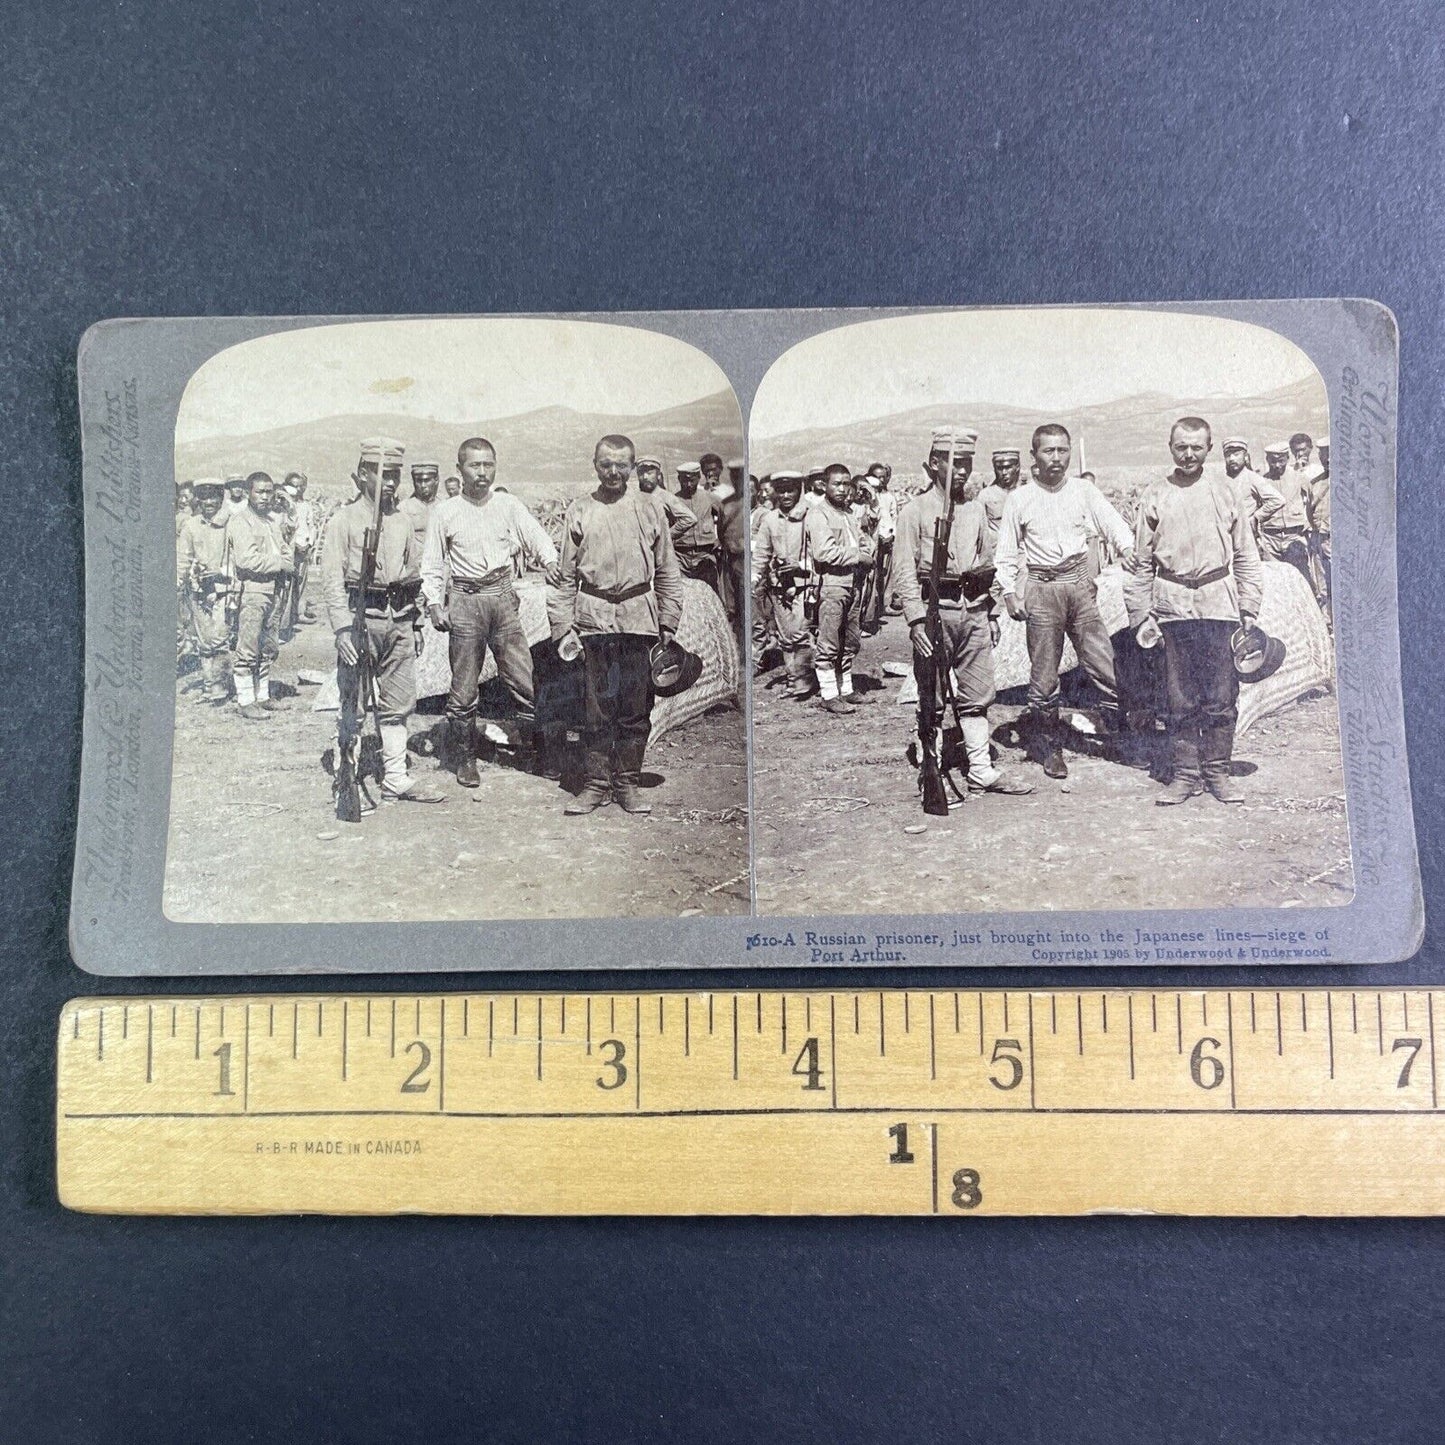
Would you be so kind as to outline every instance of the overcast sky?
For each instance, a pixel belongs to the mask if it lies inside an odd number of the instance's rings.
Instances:
[[[969,402],[1006,404],[1057,415],[1142,392],[1161,392],[1181,398],[1258,395],[1315,373],[1309,358],[1293,343],[1267,329],[1228,319],[1156,312],[1078,308],[974,311],[883,319],[855,324],[815,336],[791,349],[771,367],[757,391],[749,432],[757,440],[808,428],[841,426],[939,403],[957,404],[964,423]]]
[[[718,392],[729,382],[707,355],[675,339],[630,327],[576,321],[498,318],[463,320],[409,320],[351,323],[278,333],[234,346],[205,363],[189,382],[177,417],[176,440],[183,444],[216,435],[248,433],[349,413],[401,414],[460,424],[478,424],[552,405],[629,416],[647,415]]]

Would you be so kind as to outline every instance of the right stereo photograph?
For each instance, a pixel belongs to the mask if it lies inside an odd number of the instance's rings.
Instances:
[[[1332,641],[1329,409],[1325,382],[1300,347],[1267,328],[1231,319],[1163,311],[1058,308],[944,313],[868,320],[818,334],[782,354],[759,385],[750,420],[752,751],[756,902],[764,916],[1320,906],[1347,903],[1354,893]]]

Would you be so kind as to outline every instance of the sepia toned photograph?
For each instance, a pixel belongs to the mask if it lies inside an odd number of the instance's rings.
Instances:
[[[221,351],[190,378],[175,422],[176,646],[175,721],[163,906],[171,921],[228,923],[684,917],[745,912],[749,906],[746,731],[740,693],[747,529],[741,410],[724,373],[696,347],[637,327],[547,318],[360,322],[276,332]]]
[[[758,912],[775,915],[1332,906],[1353,897],[1333,636],[1329,402],[1323,378],[1299,346],[1264,327],[1218,316],[1062,308],[904,315],[830,329],[795,345],[772,364],[758,389],[749,421],[750,465],[759,478],[751,514],[752,748]]]

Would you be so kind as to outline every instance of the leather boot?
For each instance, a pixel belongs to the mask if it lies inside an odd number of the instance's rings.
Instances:
[[[1060,722],[1057,708],[1037,711],[1032,718],[1035,754],[1046,777],[1061,780],[1069,777],[1060,742]]]
[[[613,799],[610,781],[610,759],[607,752],[589,747],[586,751],[586,764],[587,780],[581,790],[564,808],[564,815],[577,816],[589,814],[606,805]]]
[[[1173,745],[1173,772],[1171,781],[1155,799],[1156,804],[1162,806],[1172,806],[1184,803],[1201,794],[1204,789],[1200,768],[1198,740],[1192,739],[1186,740],[1176,739]]]
[[[630,814],[645,815],[652,813],[652,805],[640,790],[640,778],[644,748],[642,744],[634,741],[619,746],[617,753],[617,767],[614,775],[613,790],[614,799],[624,811]]]
[[[476,760],[476,747],[475,724],[471,719],[450,719],[448,725],[448,751],[455,768],[456,780],[461,787],[479,788],[480,780]]]
[[[1201,750],[1201,769],[1204,785],[1214,798],[1223,803],[1242,803],[1245,799],[1244,792],[1230,770],[1234,728],[1230,725],[1204,728]]]

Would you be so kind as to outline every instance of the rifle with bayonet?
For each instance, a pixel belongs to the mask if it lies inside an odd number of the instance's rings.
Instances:
[[[954,696],[950,651],[941,621],[940,588],[947,578],[950,547],[955,512],[953,473],[957,439],[951,435],[944,473],[944,508],[934,527],[928,577],[925,628],[931,651],[923,667],[916,669],[919,683],[917,726],[917,753],[920,791],[924,813],[935,816],[949,815],[949,788],[961,802],[967,793],[959,788],[952,775],[956,760],[962,753],[962,734]],[[952,725],[945,725],[945,717],[953,715]]]
[[[361,795],[364,785],[362,774],[362,739],[368,707],[376,718],[375,680],[366,619],[366,602],[374,582],[381,527],[383,491],[382,462],[378,463],[371,506],[370,526],[365,530],[350,635],[357,659],[354,667],[338,669],[338,680],[346,679],[340,689],[337,760],[334,785],[337,819],[357,823],[362,816]]]

